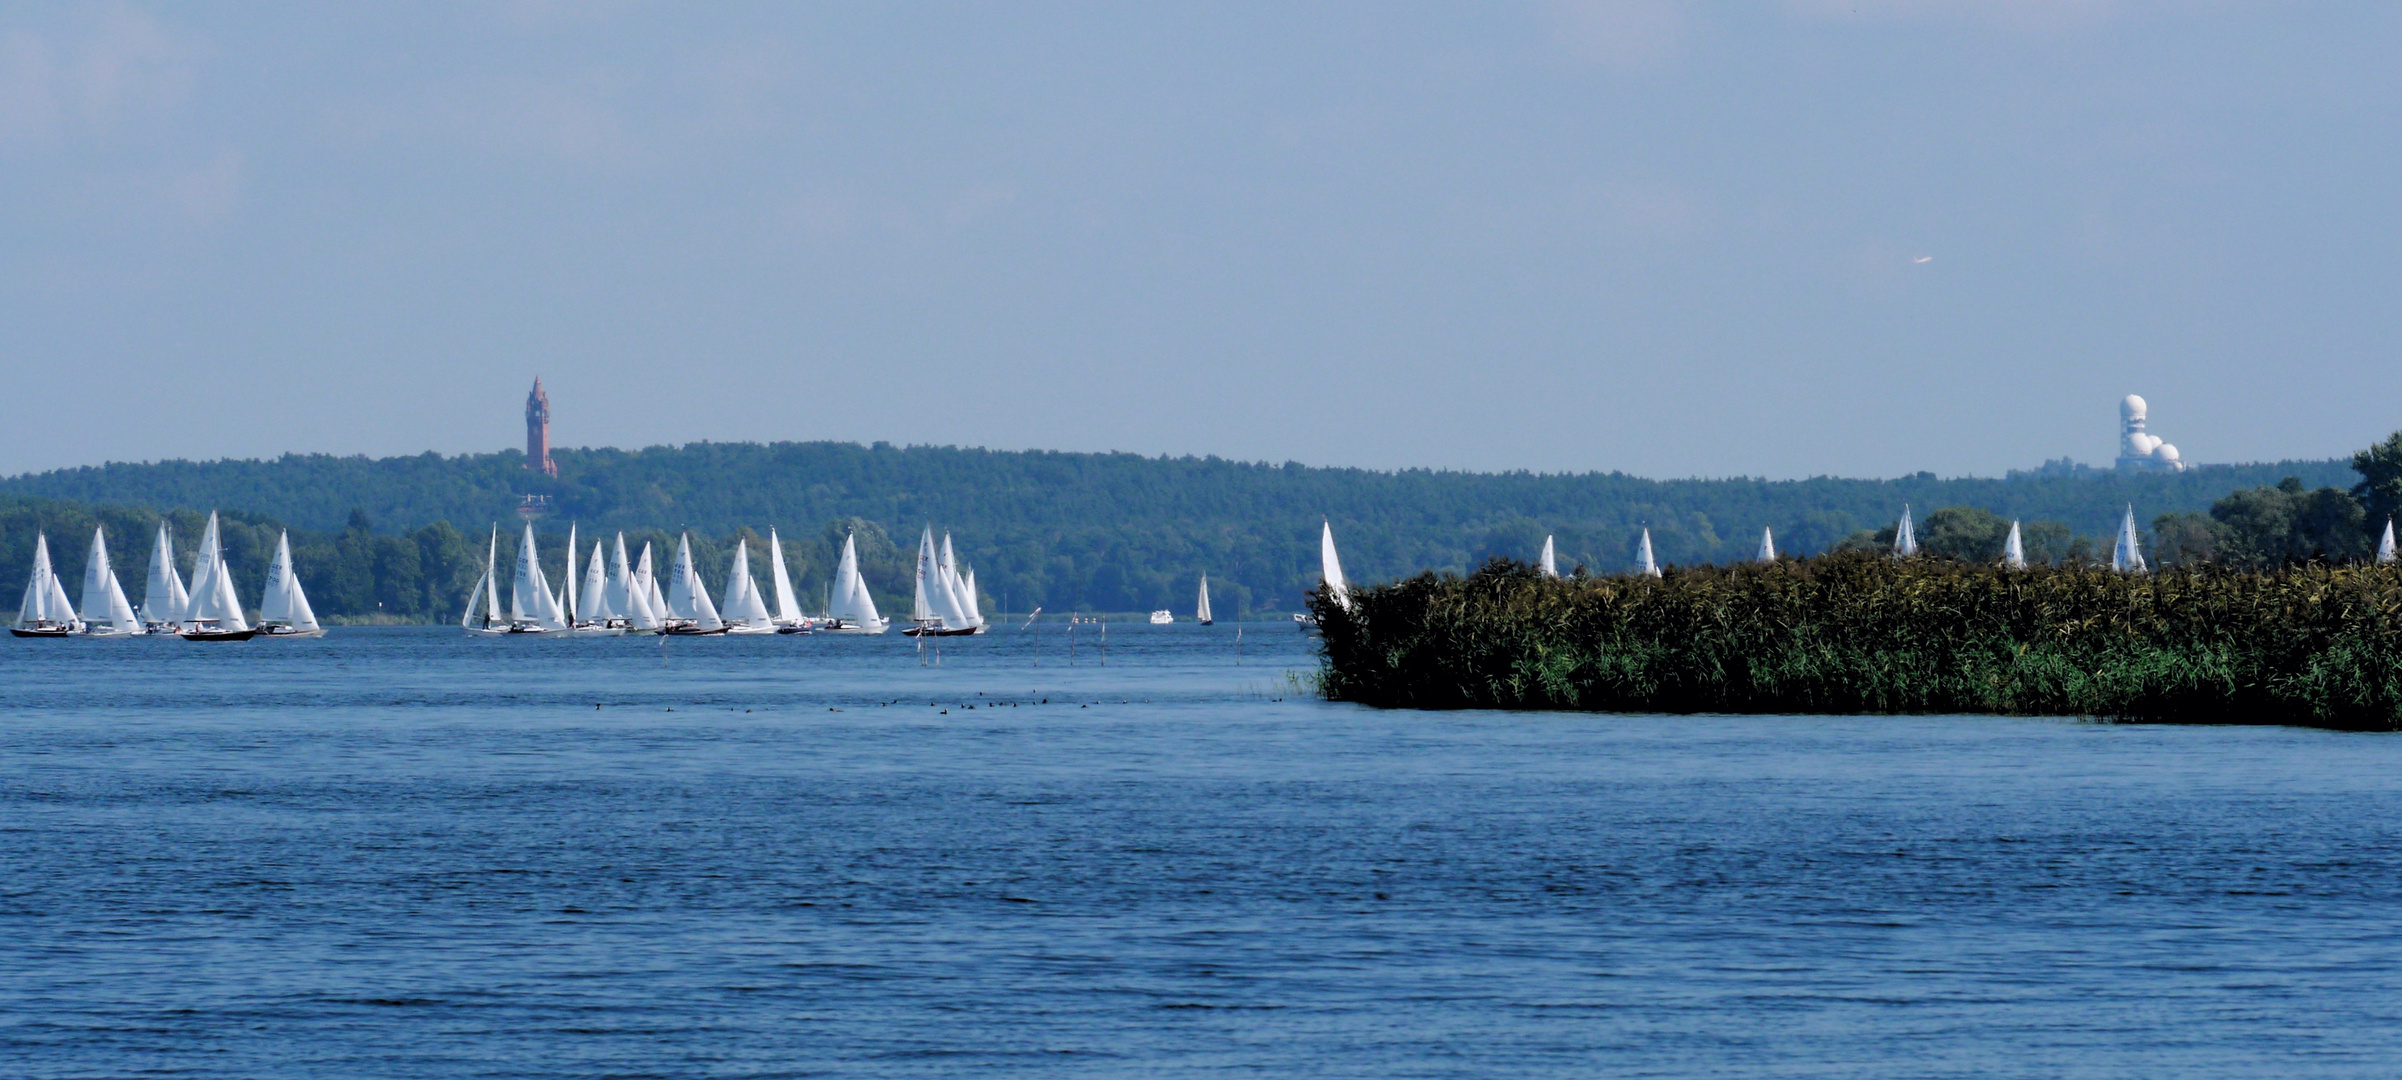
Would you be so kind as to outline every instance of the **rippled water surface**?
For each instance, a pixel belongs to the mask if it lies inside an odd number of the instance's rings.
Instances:
[[[2402,738],[2305,730],[2143,727],[1993,718],[1740,718],[1381,713],[1309,700],[1284,677],[1314,663],[1290,625],[1233,627],[1111,627],[1107,667],[1083,630],[1071,668],[1059,630],[944,643],[938,668],[901,637],[492,642],[441,629],[339,629],[322,642],[0,641],[0,1075],[187,1075],[277,1077],[1082,1075],[1443,1076],[2391,1076],[2402,1046]]]

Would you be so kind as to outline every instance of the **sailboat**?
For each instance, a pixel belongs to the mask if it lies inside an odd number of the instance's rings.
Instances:
[[[1637,570],[1640,575],[1656,578],[1662,577],[1662,573],[1654,557],[1654,550],[1647,526],[1642,530],[1636,553]]]
[[[479,635],[502,635],[510,632],[510,625],[502,616],[498,606],[496,569],[497,553],[497,526],[495,526],[488,547],[486,569],[474,588],[463,612],[461,623],[462,628]]]
[[[246,620],[223,551],[222,538],[217,513],[212,511],[204,533],[180,637],[193,641],[248,640],[258,633]]]
[[[128,601],[111,566],[102,529],[96,526],[93,545],[87,561],[81,601],[81,634],[97,637],[136,636],[146,633],[145,626]]]
[[[944,561],[938,554],[930,524],[922,535],[917,565],[911,625],[902,632],[911,636],[960,636],[976,634],[980,631],[960,606]]]
[[[1321,547],[1322,579],[1338,605],[1348,612],[1353,607],[1349,592],[1349,588],[1338,557],[1335,542],[1331,532],[1331,523],[1323,521]]]
[[[1755,560],[1760,563],[1775,563],[1777,556],[1773,542],[1772,529],[1764,527],[1761,543]]]
[[[2005,540],[2002,562],[2006,569],[2022,570],[2027,568],[2027,562],[2024,552],[2020,521],[2013,520]]]
[[[771,527],[769,556],[772,572],[772,584],[775,591],[774,623],[779,634],[808,634],[815,624],[802,612],[794,594],[788,570],[776,531]]]
[[[1556,554],[1553,536],[1547,535],[1539,557],[1539,570],[1545,578],[1559,579],[1561,576],[1557,568]]]
[[[290,639],[323,637],[325,632],[318,622],[293,569],[287,530],[279,535],[278,547],[271,563],[262,600],[260,634],[264,637]]]
[[[2397,559],[2396,539],[2393,519],[2389,517],[2376,551],[2375,561],[2381,564],[2394,563]]]
[[[575,636],[621,636],[628,631],[628,621],[613,610],[603,544],[597,540],[580,580],[580,588],[570,593],[570,607],[569,612],[571,631]],[[572,564],[574,548],[571,541],[570,578],[575,577]]]
[[[698,575],[692,558],[688,533],[682,536],[675,565],[671,572],[673,579],[666,606],[669,615],[662,632],[673,635],[722,635],[729,631],[729,626],[720,616]]]
[[[952,604],[962,623],[981,633],[985,625],[976,595],[972,570],[963,574],[955,557],[950,536],[947,532],[943,537],[940,549],[940,567],[946,581]]]
[[[172,633],[189,603],[188,593],[175,565],[171,535],[167,522],[161,521],[151,559],[143,601],[139,611],[146,630],[152,633]]]
[[[643,594],[648,609],[656,623],[653,632],[666,633],[673,617],[665,597],[662,593],[653,566],[650,544],[646,541],[636,571],[637,586]]]
[[[819,627],[827,632],[853,634],[882,634],[888,629],[888,623],[878,612],[859,569],[855,535],[847,535],[828,598],[826,619]]]
[[[2126,510],[2112,556],[2112,568],[2117,571],[2131,573],[2148,573],[2148,567],[2142,554],[2130,503]]]
[[[1195,619],[1200,625],[1207,626],[1215,624],[1211,609],[1207,575],[1203,574],[1200,578]]]
[[[16,622],[11,627],[12,635],[19,637],[66,637],[81,628],[64,589],[55,574],[44,534],[38,533],[32,568]]]
[[[652,605],[647,579],[648,567],[648,546],[644,548],[643,568],[639,575],[630,565],[622,530],[615,541],[607,587],[607,601],[611,614],[625,623],[625,633],[635,635],[656,633],[661,628],[661,617],[657,608]]]
[[[729,634],[773,634],[779,629],[750,570],[746,537],[739,539],[732,569],[727,580],[722,617]]]
[[[530,520],[524,528],[509,608],[510,632],[516,634],[552,634],[568,632],[569,626],[539,564],[536,540]]]
[[[1915,536],[1912,516],[1909,505],[1905,504],[1904,511],[1898,522],[1893,550],[1894,555],[1899,558],[1908,558],[1916,555],[1920,549]]]

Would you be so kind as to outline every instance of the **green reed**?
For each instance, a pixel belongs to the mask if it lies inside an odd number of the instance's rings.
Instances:
[[[1468,576],[1430,574],[1354,592],[1351,611],[1335,606],[1322,591],[1311,600],[1324,634],[1323,688],[1331,699],[1410,708],[1498,707],[1608,711],[1834,713],[1981,713],[2075,715],[2172,722],[2287,723],[2379,730],[2402,727],[2402,567],[2310,566],[2257,573],[2204,567],[2131,576],[2088,566],[2009,571],[1942,560],[1845,554],[1773,563],[1672,570],[1663,578],[1546,579],[1523,565],[1498,561]]]

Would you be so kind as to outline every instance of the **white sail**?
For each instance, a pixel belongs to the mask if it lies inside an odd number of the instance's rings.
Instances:
[[[2397,559],[2397,552],[2395,532],[2393,521],[2390,516],[2386,524],[2376,552],[2376,563],[2394,563]]]
[[[460,627],[467,629],[475,629],[481,625],[479,618],[479,607],[485,594],[485,587],[489,574],[477,580],[463,609]]]
[[[2020,521],[2013,520],[2005,541],[2003,556],[2003,562],[2006,568],[2016,570],[2027,568],[2027,562],[2024,551]]]
[[[537,542],[529,521],[525,526],[512,585],[508,616],[513,623],[530,623],[546,629],[565,629],[566,624],[546,577],[539,564]]]
[[[102,528],[96,527],[93,544],[87,562],[80,609],[83,623],[92,630],[123,634],[139,634],[143,629],[141,621],[128,602],[109,559]]]
[[[941,541],[938,565],[941,586],[942,612],[946,625],[955,628],[964,628],[978,625],[981,621],[972,612],[972,603],[964,598],[965,586],[954,555],[950,536],[947,532]]]
[[[691,555],[688,533],[680,539],[676,563],[672,572],[672,583],[667,602],[668,612],[676,618],[692,620],[697,627],[704,630],[717,630],[725,625],[699,577]]]
[[[939,580],[932,532],[929,524],[922,534],[916,569],[914,597],[911,617],[913,622],[922,624],[940,621]]]
[[[663,625],[672,613],[659,585],[653,564],[650,544],[646,542],[638,565],[638,577],[648,611],[657,624]]]
[[[196,581],[192,593],[188,621],[214,620],[219,630],[238,631],[250,629],[224,554],[217,514],[213,510],[203,538],[201,557],[205,570],[195,576],[206,581]]]
[[[563,620],[571,627],[579,617],[581,609],[577,590],[579,583],[577,568],[578,551],[576,527],[572,521],[566,549],[566,562],[562,581],[563,601],[560,605]]]
[[[775,622],[787,625],[795,625],[806,621],[795,598],[789,574],[776,531],[771,526],[769,557],[772,567],[772,581],[775,592]]]
[[[208,580],[215,568],[216,548],[219,542],[216,517],[213,510],[197,547],[189,589],[180,613],[180,621],[189,621],[197,617],[195,613],[203,591],[210,587]]]
[[[1213,622],[1207,575],[1203,574],[1200,578],[1196,612],[1196,620],[1201,623],[1206,624]]]
[[[1644,576],[1659,578],[1662,573],[1655,559],[1651,537],[1647,527],[1642,530],[1636,553],[1636,558],[1638,573]]]
[[[596,540],[593,553],[587,562],[581,581],[581,589],[576,595],[580,604],[573,613],[577,619],[589,623],[603,622],[617,615],[611,606],[611,596],[606,577],[607,565],[604,559],[604,545]]]
[[[504,623],[498,600],[497,567],[497,527],[495,524],[488,542],[488,553],[486,573],[483,585],[486,622],[487,626]]]
[[[1322,579],[1338,605],[1347,611],[1352,608],[1348,585],[1339,561],[1330,523],[1326,521],[1323,525],[1321,548]]]
[[[172,541],[167,525],[163,520],[159,526],[149,568],[144,597],[139,613],[147,622],[170,623],[180,620],[188,599],[179,573],[174,564]]]
[[[497,531],[496,526],[488,550],[486,570],[476,583],[463,609],[460,625],[467,629],[487,628],[497,621],[496,600],[493,594],[495,579],[494,563],[497,552]]]
[[[63,602],[64,592],[57,580],[47,545],[45,534],[37,533],[37,543],[32,566],[16,625],[30,627],[42,623],[71,627],[76,619],[72,608]]]
[[[884,622],[877,609],[859,570],[855,535],[847,535],[831,591],[829,616],[853,626],[872,629],[881,627]]]
[[[1893,550],[1895,556],[1905,558],[1917,555],[1919,548],[1915,536],[1911,511],[1909,505],[1905,504],[1904,510],[1898,522]]]
[[[723,621],[740,628],[753,629],[772,629],[775,621],[751,571],[747,547],[747,538],[739,539],[735,557],[726,586]]]
[[[1755,561],[1762,563],[1774,563],[1777,557],[1773,542],[1772,530],[1764,526],[1763,535]]]
[[[974,571],[970,569],[964,574],[958,596],[972,625],[983,626],[986,621],[981,613]]]
[[[297,631],[310,631],[320,629],[293,568],[287,530],[280,535],[277,549],[270,566],[266,585],[262,598],[261,618],[263,624],[283,624]]]
[[[2112,563],[2113,569],[2121,572],[2140,573],[2149,572],[2142,553],[2130,503],[2126,510],[2113,552]]]
[[[1544,577],[1556,579],[1560,577],[1557,566],[1554,538],[1547,534],[1539,559],[1539,568]]]

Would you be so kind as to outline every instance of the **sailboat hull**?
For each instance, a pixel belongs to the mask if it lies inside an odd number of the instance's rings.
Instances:
[[[237,630],[204,629],[200,630],[188,630],[181,632],[180,636],[187,641],[249,641],[260,633],[255,629]]]
[[[938,626],[912,626],[902,630],[903,635],[915,637],[933,636],[937,637],[977,635],[983,633],[983,627],[949,628]]]
[[[720,636],[727,635],[732,628],[722,626],[715,629],[705,629],[695,626],[686,625],[664,628],[658,632],[668,636]]]
[[[628,628],[623,626],[588,624],[575,625],[570,631],[570,635],[578,637],[602,637],[623,636],[628,633]]]
[[[816,628],[817,632],[837,634],[866,635],[878,635],[886,633],[889,628],[889,623],[880,623],[872,625],[863,625],[844,622],[839,619],[821,623]]]
[[[323,627],[308,629],[298,629],[282,626],[262,627],[257,636],[274,639],[287,639],[291,640],[321,638],[327,634]]]
[[[27,628],[11,627],[11,635],[22,638],[63,638],[72,636],[72,631],[65,627],[39,627]]]

